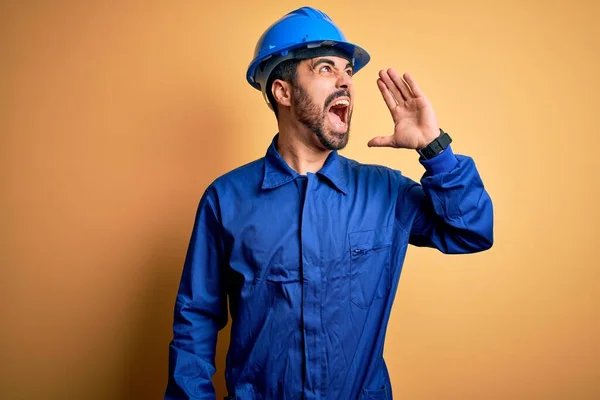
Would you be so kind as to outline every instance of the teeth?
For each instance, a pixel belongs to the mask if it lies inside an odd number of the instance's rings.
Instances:
[[[349,101],[344,99],[340,100],[339,100],[334,103],[333,103],[332,107],[335,106],[343,105],[345,106],[349,106]]]

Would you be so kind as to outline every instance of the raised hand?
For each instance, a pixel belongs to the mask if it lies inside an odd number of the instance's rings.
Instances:
[[[390,111],[395,125],[393,135],[375,137],[368,142],[368,147],[388,147],[412,149],[420,149],[426,146],[439,136],[439,127],[437,118],[429,100],[425,97],[412,77],[406,72],[402,78],[394,69],[380,70],[377,83],[384,100]]]

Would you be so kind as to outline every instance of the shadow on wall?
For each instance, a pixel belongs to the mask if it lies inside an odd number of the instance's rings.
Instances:
[[[163,196],[169,200],[162,203],[161,220],[151,234],[147,232],[148,241],[144,254],[142,271],[144,275],[138,283],[140,288],[131,318],[130,337],[124,340],[122,365],[123,369],[123,381],[119,396],[122,400],[163,398],[168,375],[168,353],[169,343],[172,338],[173,308],[198,203],[206,187],[216,178],[232,167],[227,163],[228,145],[237,141],[231,134],[242,130],[229,125],[224,108],[220,108],[211,103],[189,102],[182,107],[184,111],[176,110],[176,117],[167,116],[167,126],[159,129],[169,130],[160,134],[170,141],[176,140],[175,151],[171,158],[173,163],[179,163],[180,176],[170,176],[165,179],[177,182],[165,187],[173,190]],[[217,372],[213,378],[218,398],[223,398],[226,394],[224,375],[225,357],[229,343],[230,329],[229,323],[219,334],[216,358]],[[211,95],[202,94],[203,98],[214,99]],[[178,170],[169,166],[168,170]],[[175,127],[170,123],[175,122]]]

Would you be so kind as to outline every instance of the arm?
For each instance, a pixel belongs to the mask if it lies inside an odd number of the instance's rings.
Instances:
[[[472,159],[464,156],[454,155],[449,146],[443,153],[429,160],[420,160],[427,170],[421,181],[422,186],[415,183],[407,187],[406,196],[410,204],[417,204],[418,208],[410,232],[410,243],[417,246],[434,247],[445,253],[471,253],[489,249],[493,243],[493,209],[491,200],[485,189]]]
[[[218,332],[227,324],[227,305],[223,264],[223,246],[220,233],[220,225],[207,191],[200,202],[184,266],[174,311],[173,337],[169,349],[169,377],[164,400],[187,399],[215,399],[215,391],[211,378],[215,371],[214,358]]]
[[[455,156],[450,148],[429,160],[420,160],[427,170],[421,181],[421,185],[411,181],[402,197],[418,207],[416,215],[410,228],[410,242],[418,246],[428,246],[437,248],[446,253],[462,253],[480,251],[490,248],[493,241],[493,213],[491,201],[481,181],[472,159],[462,156]],[[413,149],[422,149],[438,137],[440,131],[436,115],[429,101],[409,74],[400,75],[393,69],[380,71],[377,83],[394,121],[394,132],[392,136],[374,138],[369,141],[368,146]]]

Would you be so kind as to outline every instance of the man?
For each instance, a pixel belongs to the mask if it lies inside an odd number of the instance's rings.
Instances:
[[[408,244],[434,247],[445,253],[468,253],[490,249],[493,239],[493,208],[471,158],[453,154],[448,135],[440,130],[433,108],[410,75],[399,76],[394,70],[380,71],[378,85],[396,126],[392,136],[373,138],[368,145],[418,150],[425,172],[420,185],[389,168],[360,164],[336,153],[347,145],[354,100],[353,75],[370,60],[365,50],[348,42],[328,16],[313,8],[302,8],[289,13],[269,28],[260,39],[247,76],[249,83],[261,91],[277,117],[279,131],[263,158],[225,174],[210,185],[200,201],[175,307],[174,337],[170,347],[170,374],[165,399],[215,399],[211,376],[215,373],[214,360],[217,332],[227,324],[227,297],[232,321],[226,372],[227,388],[231,399],[392,399],[391,386],[383,355],[385,332]]]

